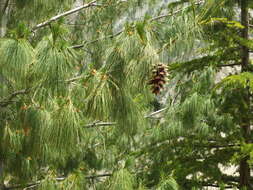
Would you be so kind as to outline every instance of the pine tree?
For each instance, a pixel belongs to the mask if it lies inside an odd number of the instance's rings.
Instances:
[[[249,12],[253,7],[251,1],[221,0],[182,0],[171,2],[155,0],[140,1],[132,0],[100,0],[96,1],[48,0],[4,0],[0,5],[1,30],[0,49],[0,174],[2,189],[116,189],[124,190],[133,189],[202,189],[206,187],[252,189],[252,171],[253,154],[251,122],[252,118],[251,101],[253,75],[249,51],[253,51],[252,33],[251,24],[253,20]],[[239,176],[224,173],[224,168],[238,166]],[[224,68],[230,68],[230,75],[224,74]]]

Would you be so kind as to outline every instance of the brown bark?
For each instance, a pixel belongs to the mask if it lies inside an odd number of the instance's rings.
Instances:
[[[240,181],[240,188],[245,188],[249,190],[251,189],[250,178],[251,177],[249,163],[248,165],[249,156],[245,156],[240,162],[240,169],[239,167],[240,178],[239,183]],[[242,38],[247,39],[249,39],[249,14],[247,4],[248,4],[247,0],[241,0],[241,24],[245,27],[242,31]],[[251,133],[250,126],[250,119],[247,117],[248,113],[245,113],[245,114],[242,119],[241,129],[243,138],[245,143],[250,143],[250,137]],[[242,68],[242,72],[246,72],[248,71],[249,61],[249,50],[246,46],[242,46],[242,55],[241,60]],[[250,112],[250,97],[248,88],[246,92],[244,98],[248,105],[248,106]]]

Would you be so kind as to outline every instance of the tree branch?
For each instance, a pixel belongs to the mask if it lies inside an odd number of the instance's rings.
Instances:
[[[84,128],[88,128],[99,127],[116,125],[118,123],[114,122],[105,122],[99,121],[95,121],[92,123],[88,124],[84,126]],[[144,116],[144,118],[152,118],[153,116],[158,114],[166,110],[167,108],[168,110],[167,106],[166,108],[161,109],[157,111],[151,113]]]
[[[124,30],[120,30],[120,31],[114,34],[110,35],[100,38],[96,39],[92,41],[86,42],[87,43],[72,46],[69,48],[74,48],[75,49],[84,47],[85,45],[95,43],[99,41],[111,38],[113,38],[119,35],[124,32]]]
[[[95,122],[85,125],[84,128],[102,127],[107,126],[117,125],[116,124],[118,123],[114,122],[109,122],[97,121],[93,121]],[[143,117],[146,118],[152,118],[153,116],[158,114],[166,110],[167,109],[169,108],[165,108],[161,109],[157,111],[151,113]]]
[[[25,189],[35,187],[41,184],[44,180],[45,179],[41,180],[31,183],[25,184],[20,184],[7,187],[9,186],[4,186],[0,189],[3,190],[7,190],[18,189],[22,188]],[[100,174],[96,175],[86,176],[85,179],[91,179],[104,177],[108,177],[112,176],[112,173],[103,173],[105,174]],[[62,181],[66,179],[66,177],[57,177],[59,178],[54,178],[58,181]]]
[[[217,184],[214,184],[202,182],[201,185],[207,187],[215,187],[220,188],[221,186]],[[223,187],[226,189],[230,189],[236,187],[234,186],[228,186],[230,185]]]
[[[13,103],[13,99],[17,96],[23,94],[27,94],[29,91],[29,89],[25,89],[21,90],[14,92],[7,98],[5,99],[7,100],[1,101],[0,102],[0,107],[5,107],[12,103]]]
[[[219,188],[221,187],[220,185],[216,183],[216,180],[212,181],[214,180],[203,181],[193,180],[186,180],[186,184],[191,184],[189,185],[196,184],[199,186],[204,187],[215,187]],[[229,182],[231,183],[225,183],[224,186],[225,189],[231,189],[237,187],[238,187],[237,183],[233,183]],[[227,180],[226,182],[228,182]]]
[[[74,82],[75,81],[83,78],[83,76],[78,76],[65,80],[65,82]]]
[[[2,17],[5,13],[7,9],[9,4],[9,0],[6,0],[1,14],[0,17]]]
[[[98,6],[100,5],[96,4],[96,0],[92,1],[84,5],[70,10],[55,16],[46,21],[39,24],[38,24],[32,28],[32,32],[36,31],[38,29],[48,25],[53,22],[65,16],[72,14],[81,10],[85,8],[91,7],[94,6]]]
[[[123,29],[118,32],[114,34],[106,36],[102,38],[99,38],[89,42],[83,44],[75,45],[71,46],[71,48],[81,48],[88,44],[91,44],[99,41],[102,40],[116,37],[117,36],[125,31],[125,29]],[[170,16],[172,16],[192,6],[193,5],[189,6],[188,6],[184,8],[177,10],[175,12],[167,14],[156,16],[158,17],[154,17],[149,20],[151,22],[164,18]],[[200,2],[196,2],[195,5],[199,5],[203,3],[205,1],[198,1]]]
[[[96,121],[90,124],[85,125],[84,128],[91,128],[101,126],[101,127],[105,126],[109,126],[116,125],[116,122],[104,122]]]
[[[195,145],[193,146],[207,148],[213,149],[228,148],[238,148],[242,145],[238,144],[234,144],[222,145],[215,144],[212,144],[208,145]]]
[[[151,117],[160,113],[166,110],[167,109],[169,108],[167,107],[162,109],[161,109],[157,111],[151,113],[145,116],[145,118],[151,118]]]
[[[151,22],[164,18],[170,16],[172,16],[182,11],[187,9],[193,5],[191,5],[186,7],[185,7],[177,10],[171,13],[160,15],[156,17],[150,19]],[[205,1],[201,1],[194,3],[194,5],[199,5],[203,3]]]
[[[227,67],[240,66],[242,64],[238,63],[234,63],[232,64],[227,64],[221,65],[217,65],[217,67]]]
[[[102,174],[90,176],[86,176],[85,178],[87,179],[91,179],[103,177],[108,177],[112,176],[112,173],[104,173],[106,174]]]
[[[39,185],[41,182],[42,181],[37,181],[37,182],[26,184],[25,185],[21,184],[16,185],[12,186],[7,187],[9,186],[3,186],[1,190],[8,190],[17,189],[24,188],[22,189],[34,187]]]
[[[90,128],[97,127],[110,126],[118,124],[115,122],[105,122],[99,121],[95,121],[92,123],[88,124],[83,127],[86,128]],[[153,116],[158,114],[166,110],[167,108],[168,110],[167,106],[166,108],[161,109],[157,111],[151,113],[144,116],[144,118],[152,118]]]

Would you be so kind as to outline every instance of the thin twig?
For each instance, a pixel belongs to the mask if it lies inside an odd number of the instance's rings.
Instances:
[[[227,67],[240,66],[242,64],[236,63],[232,63],[234,64],[229,64],[217,65],[217,67]]]
[[[37,186],[41,183],[41,181],[37,181],[37,182],[25,184],[26,185],[20,184],[16,185],[7,187],[5,186],[1,189],[6,190],[18,189],[23,188],[24,189]]]
[[[21,189],[26,189],[35,187],[41,184],[45,179],[41,180],[40,180],[33,183],[21,184],[10,186],[9,187],[7,186],[2,187],[3,190],[7,190],[18,189],[23,188]],[[84,178],[88,179],[93,179],[103,177],[108,177],[112,176],[112,173],[104,173],[106,174],[102,174],[87,176]],[[59,178],[55,178],[55,180],[60,181],[62,181],[66,179],[66,177],[57,177]]]
[[[167,107],[162,109],[161,109],[157,111],[151,113],[145,116],[145,118],[149,118],[162,112],[166,110],[167,109],[169,108]]]
[[[75,77],[65,80],[65,82],[72,82],[83,78],[83,76],[78,76],[76,77]]]
[[[112,176],[112,173],[107,173],[103,174],[96,175],[88,176],[84,177],[87,179],[91,179],[103,177],[108,177]]]
[[[99,127],[108,126],[112,126],[118,124],[115,122],[109,122],[95,121],[95,122],[85,125],[84,128],[88,128]],[[166,110],[167,109],[169,108],[167,107],[162,109],[161,109],[157,111],[151,113],[144,116],[144,118],[152,118],[153,116],[158,114]]]
[[[207,187],[215,187],[220,188],[220,185],[216,184],[214,184],[202,182],[201,185]],[[226,189],[230,189],[235,187],[233,186],[228,185],[228,186],[223,187]]]
[[[120,31],[114,34],[110,35],[100,38],[96,39],[92,41],[86,42],[86,43],[72,46],[69,48],[74,48],[75,49],[84,47],[86,45],[90,44],[103,40],[113,38],[119,35],[124,32],[124,30],[120,30]]]
[[[101,126],[101,127],[105,126],[109,126],[116,125],[116,122],[104,122],[96,121],[90,124],[85,125],[84,128],[91,128]]]
[[[46,21],[36,25],[32,30],[33,32],[38,29],[48,25],[53,22],[65,16],[72,14],[81,10],[85,8],[91,7],[94,6],[101,6],[97,4],[96,5],[96,0],[92,1],[82,6],[80,6],[76,8],[70,10],[55,16]]]
[[[88,128],[99,127],[116,125],[118,123],[114,122],[105,122],[99,121],[95,121],[92,123],[88,124],[84,126],[84,128]],[[162,109],[161,109],[157,111],[151,113],[144,116],[144,118],[151,118],[151,117],[160,113],[166,110],[167,109],[169,108],[167,107]]]
[[[0,101],[0,107],[5,107],[14,102],[13,99],[17,96],[23,94],[27,94],[29,91],[29,89],[25,89],[17,91],[16,91],[11,94],[7,99],[6,97],[4,101]]]
[[[172,16],[182,11],[187,9],[192,6],[192,5],[185,7],[177,10],[172,13],[164,14],[165,15],[160,15],[156,17],[150,19],[151,22],[157,20],[170,16]],[[198,1],[200,2],[196,2],[194,5],[199,5],[203,3],[203,1]]]

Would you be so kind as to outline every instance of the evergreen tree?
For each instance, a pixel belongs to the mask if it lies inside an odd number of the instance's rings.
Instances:
[[[251,39],[253,19],[249,12],[253,9],[253,3],[248,0],[180,0],[172,2],[153,0],[100,0],[96,1],[50,0],[5,0],[0,2],[1,33],[0,46],[0,175],[1,189],[108,189],[112,190],[145,189],[169,189],[173,190],[203,189],[207,187],[228,188],[253,189],[252,177],[253,151],[251,122],[252,118],[252,99],[253,79],[250,53],[253,49],[253,43]],[[224,169],[232,167],[238,169],[238,175],[225,173]],[[230,73],[225,74],[227,67]]]

